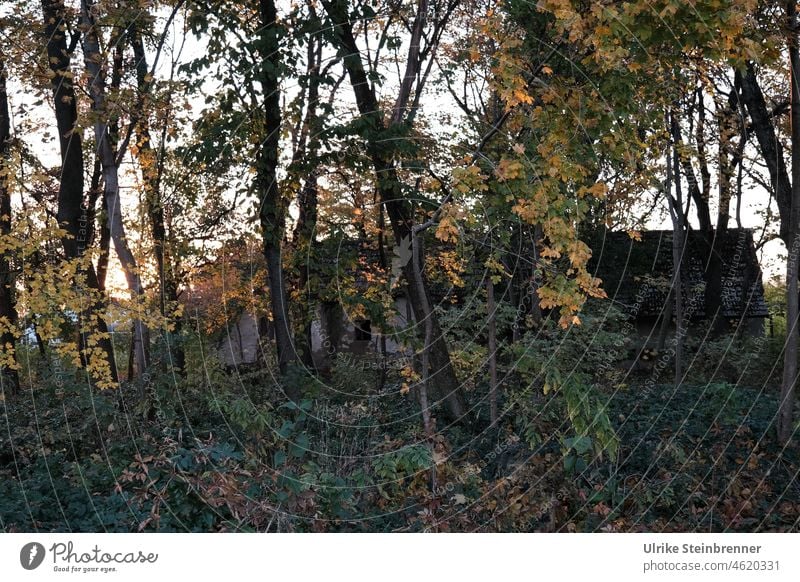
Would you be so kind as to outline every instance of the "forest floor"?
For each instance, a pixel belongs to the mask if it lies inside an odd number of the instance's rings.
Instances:
[[[298,406],[269,404],[263,375],[240,377],[237,389],[153,394],[164,406],[141,400],[135,388],[99,393],[75,385],[29,390],[3,402],[0,436],[0,530],[5,531],[734,531],[800,531],[800,450],[796,444],[782,449],[774,439],[775,394],[727,384],[627,386],[608,396],[608,412],[620,441],[615,459],[597,457],[578,443],[566,452],[562,441],[532,437],[509,420],[492,429],[452,427],[439,433],[433,451],[422,442],[417,416],[408,412],[417,402],[396,392],[379,397],[321,397]],[[544,414],[536,421],[538,434],[554,434],[555,416]]]

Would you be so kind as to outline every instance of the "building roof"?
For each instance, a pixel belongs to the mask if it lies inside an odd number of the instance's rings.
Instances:
[[[590,265],[591,272],[603,280],[603,287],[610,298],[624,311],[636,318],[658,317],[666,304],[673,276],[673,261],[672,250],[673,230],[655,230],[641,232],[641,241],[634,240],[625,232],[605,232],[592,242],[593,255]],[[721,314],[725,318],[764,317],[769,315],[764,295],[761,273],[751,229],[728,229],[725,233],[717,235],[716,245],[722,261],[722,283]],[[707,317],[705,292],[708,246],[703,232],[689,231],[683,262],[686,274],[682,286],[686,314],[693,319],[703,319]]]

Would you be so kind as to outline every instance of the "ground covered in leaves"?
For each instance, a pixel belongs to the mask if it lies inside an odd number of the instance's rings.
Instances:
[[[782,450],[774,439],[775,394],[729,384],[622,386],[606,395],[607,409],[619,441],[617,455],[598,457],[587,440],[539,436],[561,434],[561,417],[541,393],[531,397],[543,412],[523,425],[510,413],[493,429],[479,416],[468,426],[454,426],[438,434],[433,449],[423,442],[413,399],[388,383],[381,394],[370,394],[366,380],[362,397],[352,392],[347,398],[324,391],[298,405],[278,405],[268,376],[257,372],[216,380],[217,389],[126,386],[122,391],[95,392],[77,384],[31,390],[3,402],[0,438],[0,528],[4,531],[793,531],[800,531],[800,452],[795,444]]]

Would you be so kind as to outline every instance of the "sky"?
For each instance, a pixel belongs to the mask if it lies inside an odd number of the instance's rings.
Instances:
[[[21,136],[31,148],[39,152],[45,163],[51,166],[58,166],[58,146],[54,139],[52,106],[48,104],[37,104],[39,97],[31,94],[12,77],[9,84],[9,88],[12,110],[17,113],[11,121],[16,124]],[[460,134],[460,125],[464,120],[463,114],[449,99],[446,93],[437,92],[429,85],[422,103],[421,111],[428,119],[434,132],[450,140],[458,138]],[[185,62],[203,53],[206,47],[191,34],[184,34],[182,18],[178,17],[172,24],[156,73],[157,78],[169,75],[172,57]],[[763,215],[766,205],[766,194],[760,189],[751,188],[745,191],[742,212],[742,223],[744,227],[755,228],[757,238],[763,226]],[[781,277],[785,269],[785,250],[782,242],[774,240],[765,244],[759,253],[765,282],[773,276]],[[122,179],[122,193],[124,208],[133,208],[137,194],[135,175],[128,172]],[[114,255],[109,273],[109,286],[114,293],[125,293],[126,282],[121,268]],[[654,229],[670,229],[671,225],[665,202],[660,211],[645,226]],[[340,107],[353,106],[352,91],[346,81],[340,90],[337,102]],[[387,83],[383,90],[388,95],[392,94],[396,85],[391,82],[398,76],[389,63],[385,69]],[[194,116],[198,116],[205,106],[200,95],[191,101]],[[297,86],[284,86],[286,100],[296,93]],[[0,7],[0,15],[14,9],[7,4]],[[212,92],[215,87],[209,78],[205,87],[207,92]],[[129,223],[139,218],[128,215],[125,220]],[[21,109],[25,110],[24,120],[19,114]],[[50,133],[49,142],[44,136]],[[148,57],[153,58],[151,48]],[[716,210],[712,204],[712,214]]]

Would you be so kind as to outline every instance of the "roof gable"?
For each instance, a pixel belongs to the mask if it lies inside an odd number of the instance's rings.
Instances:
[[[625,311],[636,318],[660,316],[667,299],[673,276],[672,242],[674,231],[668,230],[643,231],[641,242],[633,240],[626,232],[606,232],[591,244],[593,256],[589,266],[594,275],[602,279],[605,292]],[[750,229],[728,229],[725,233],[715,234],[722,239],[715,242],[722,261],[722,315],[727,318],[764,317],[769,315],[764,295],[761,273]],[[703,232],[689,231],[683,261],[686,275],[682,283],[687,315],[692,318],[701,319],[707,317],[705,299],[707,242]]]

